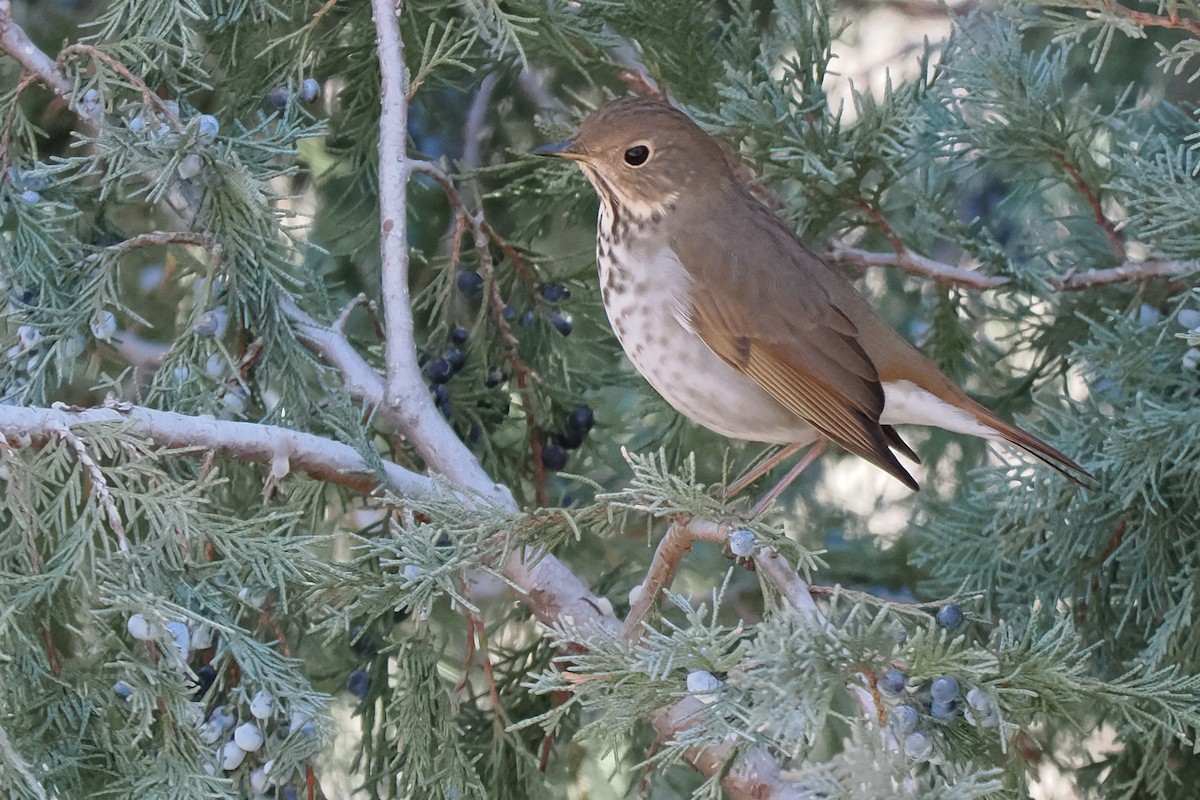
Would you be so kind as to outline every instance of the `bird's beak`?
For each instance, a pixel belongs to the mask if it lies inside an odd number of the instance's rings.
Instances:
[[[562,158],[575,161],[581,161],[585,159],[585,155],[576,147],[574,140],[569,139],[563,141],[547,144],[539,147],[531,151],[533,155]]]

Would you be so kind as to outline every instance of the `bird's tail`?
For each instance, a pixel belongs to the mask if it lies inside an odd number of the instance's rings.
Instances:
[[[1041,461],[1074,483],[1086,488],[1096,488],[1096,482],[1094,476],[1075,461],[1051,445],[1022,429],[1001,419],[981,405],[972,402],[972,410],[981,424],[995,431],[998,437],[1023,450]]]

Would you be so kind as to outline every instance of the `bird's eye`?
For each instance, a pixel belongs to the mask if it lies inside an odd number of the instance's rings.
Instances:
[[[650,155],[650,151],[648,147],[644,145],[636,145],[626,150],[624,154],[624,161],[629,165],[635,167],[640,166],[646,162]]]

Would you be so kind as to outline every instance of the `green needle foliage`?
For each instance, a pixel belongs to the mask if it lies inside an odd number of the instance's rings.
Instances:
[[[428,162],[409,181],[407,233],[416,355],[436,409],[518,506],[501,508],[436,474],[422,496],[397,495],[387,470],[427,471],[419,450],[360,380],[385,370],[379,246],[380,65],[371,3],[333,0],[112,0],[93,6],[18,2],[0,29],[0,636],[0,793],[9,798],[362,798],[743,797],[768,788],[821,798],[1024,798],[1051,764],[1082,797],[1183,800],[1200,784],[1200,597],[1200,346],[1197,73],[1200,3],[1011,2],[956,18],[951,35],[912,52],[907,73],[878,93],[836,94],[839,48],[865,12],[815,0],[406,1],[398,11],[408,77],[408,157]],[[629,367],[608,327],[594,275],[595,194],[574,166],[527,156],[532,147],[567,136],[592,107],[630,90],[663,92],[732,148],[752,189],[820,250],[837,241],[885,256],[902,251],[974,272],[990,289],[886,267],[848,273],[887,317],[973,394],[1080,460],[1097,478],[1087,490],[1020,456],[940,432],[912,435],[927,470],[920,498],[875,492],[842,454],[827,454],[769,514],[746,521],[747,498],[725,498],[724,486],[761,455],[679,418]],[[814,590],[815,610],[796,610],[766,565],[711,542],[696,542],[636,641],[620,631],[665,529],[692,518],[716,524],[782,557]],[[532,562],[555,555],[595,594],[595,611],[614,625],[533,618],[544,585],[527,594],[504,565],[521,552]],[[251,444],[289,432],[311,436],[333,467],[319,469],[280,444],[265,459]],[[312,342],[303,314],[332,329],[360,359],[348,367]],[[68,426],[61,415],[105,404],[111,418]],[[753,787],[743,764],[773,764],[774,787]],[[40,67],[16,43],[14,23],[50,56]],[[934,617],[952,600],[967,619],[947,630]],[[210,445],[219,422],[239,443]],[[952,702],[936,699],[948,676],[958,683]],[[138,423],[153,413],[174,439]],[[723,753],[698,771],[698,750]]]

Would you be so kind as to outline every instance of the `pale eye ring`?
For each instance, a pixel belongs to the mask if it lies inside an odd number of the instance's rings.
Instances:
[[[650,148],[642,143],[631,147],[626,150],[623,156],[625,163],[632,167],[639,167],[646,163],[650,156]]]

